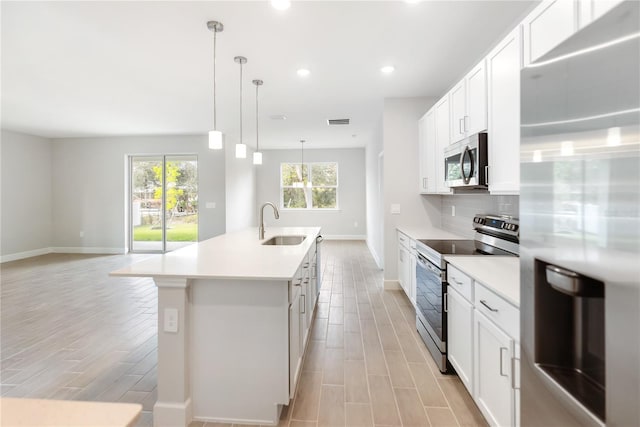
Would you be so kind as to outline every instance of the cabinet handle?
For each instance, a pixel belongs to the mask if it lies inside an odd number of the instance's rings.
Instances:
[[[302,279],[299,279],[301,280],[297,283],[294,283],[293,285],[298,287],[301,286],[302,282]]]
[[[512,358],[511,359],[511,372],[512,374],[511,385],[514,390],[519,390],[520,386],[516,384],[516,375],[520,376],[519,375],[519,361],[521,360],[514,357]],[[516,367],[516,364],[518,364],[518,367]]]
[[[480,303],[483,305],[492,312],[498,312],[499,310],[491,307],[487,304],[485,300],[480,300]]]
[[[304,280],[304,283],[307,284],[309,283],[309,278],[308,278]]]
[[[309,267],[309,263],[308,262],[303,264],[303,268],[305,268],[305,269]]]
[[[459,285],[463,285],[463,282],[461,282],[457,280],[454,278],[452,278],[452,279],[455,283]]]
[[[508,374],[504,374],[503,371],[503,350],[509,351],[508,350],[508,348],[504,347],[500,347],[500,375],[506,377],[508,377]]]
[[[459,119],[459,132],[460,134],[464,134],[463,125],[463,123],[464,117]]]
[[[427,178],[423,178],[423,189],[426,189],[427,187]]]
[[[489,183],[489,167],[488,165],[484,167],[485,171],[485,183],[488,187]]]
[[[448,312],[448,293],[444,293],[443,295],[444,303],[444,312]]]
[[[305,314],[306,302],[306,295],[303,294],[301,295],[302,299],[301,298],[302,305],[302,309],[301,314]]]

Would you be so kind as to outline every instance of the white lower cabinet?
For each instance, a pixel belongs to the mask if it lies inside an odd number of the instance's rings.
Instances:
[[[296,291],[289,307],[289,395],[291,400],[294,396],[301,366],[302,356],[300,334],[300,292]]]
[[[519,386],[520,382],[519,369],[519,310],[489,288],[448,263],[447,272],[447,345],[448,359],[488,422],[492,426],[519,426]]]
[[[309,339],[313,315],[317,299],[317,270],[321,264],[314,247],[311,249],[297,271],[295,277],[289,284],[289,311],[288,315],[289,321],[289,393],[290,399],[294,397],[306,346]]]
[[[398,282],[411,302],[415,307],[416,295],[416,268],[415,245],[415,241],[399,231],[398,232]]]
[[[471,394],[473,393],[473,305],[459,293],[449,284],[447,296],[447,319],[448,337],[447,348],[449,361],[455,369],[458,375]]]
[[[514,365],[513,361],[516,344],[514,340],[501,330],[491,321],[482,314],[476,310],[474,322],[475,350],[475,401],[491,426],[511,426],[516,425],[516,391],[513,387],[512,381]]]

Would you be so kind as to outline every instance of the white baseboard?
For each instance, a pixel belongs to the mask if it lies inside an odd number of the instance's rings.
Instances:
[[[325,240],[366,240],[366,235],[322,235]]]
[[[383,270],[384,269],[377,254],[374,249],[371,245],[369,241],[370,240],[366,240],[366,243],[369,250],[376,264],[380,270]]]
[[[189,398],[183,403],[156,402],[153,409],[153,417],[154,427],[175,426],[188,426],[192,420],[192,405],[191,398]]]
[[[50,252],[57,253],[80,254],[126,254],[126,248],[100,247],[53,247]]]
[[[42,248],[38,249],[27,251],[11,254],[0,256],[0,263],[3,263],[18,260],[29,258],[42,255],[48,254],[52,252],[52,248]]]
[[[401,290],[402,288],[397,280],[384,280],[384,290]]]

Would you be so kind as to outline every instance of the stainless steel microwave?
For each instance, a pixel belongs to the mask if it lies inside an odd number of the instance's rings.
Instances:
[[[445,184],[451,188],[459,188],[461,187],[486,189],[488,184],[487,179],[488,165],[487,142],[487,133],[479,133],[470,136],[463,140],[448,146],[444,151],[444,158]]]

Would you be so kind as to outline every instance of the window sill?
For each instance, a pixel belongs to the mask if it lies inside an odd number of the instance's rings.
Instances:
[[[339,212],[343,210],[339,208],[337,208],[317,209],[295,208],[279,208],[280,212]]]

